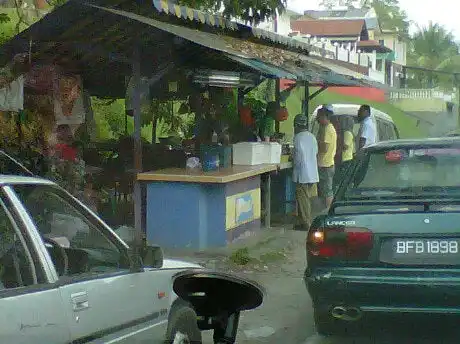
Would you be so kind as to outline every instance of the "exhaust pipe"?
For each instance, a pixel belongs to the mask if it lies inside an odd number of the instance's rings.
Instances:
[[[334,318],[341,319],[343,318],[347,311],[347,309],[345,307],[341,306],[335,306],[337,307],[333,307],[331,314]]]
[[[331,314],[334,318],[346,321],[355,321],[359,320],[362,316],[362,312],[359,308],[355,307],[336,306],[332,308]]]

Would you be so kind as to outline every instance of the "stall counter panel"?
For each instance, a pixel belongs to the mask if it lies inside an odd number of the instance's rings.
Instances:
[[[277,170],[279,166],[276,164],[264,164],[260,165],[249,166],[241,165],[234,165],[228,168],[222,168],[216,171],[204,172],[200,169],[190,169],[172,168],[150,172],[146,172],[138,174],[137,179],[140,181],[163,181],[178,182],[201,183],[227,183],[252,177]]]

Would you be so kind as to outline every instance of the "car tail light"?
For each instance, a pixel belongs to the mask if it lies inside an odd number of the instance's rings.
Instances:
[[[373,234],[368,228],[354,227],[334,227],[332,228],[314,228],[310,229],[307,239],[307,255],[310,255],[327,258],[358,259],[367,259],[373,246]]]
[[[400,150],[393,150],[385,153],[385,158],[387,162],[397,163],[401,161],[403,159],[404,155],[402,151]]]

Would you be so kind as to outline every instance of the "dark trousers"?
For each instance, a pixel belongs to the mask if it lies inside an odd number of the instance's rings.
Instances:
[[[297,215],[297,220],[296,227],[302,230],[308,230],[311,224],[312,220],[312,206],[311,204],[312,198],[316,196],[317,192],[316,188],[316,184],[310,183],[303,184],[299,183],[295,183],[296,187]]]

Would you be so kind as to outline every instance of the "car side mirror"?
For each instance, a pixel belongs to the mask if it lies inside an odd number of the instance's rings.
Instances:
[[[131,263],[131,271],[141,271],[145,268],[161,268],[163,265],[163,251],[160,246],[154,245],[149,245],[145,244],[140,246],[134,245],[129,251]]]
[[[215,343],[235,343],[237,334],[240,316],[241,312],[257,308],[262,304],[265,292],[263,288],[255,282],[244,279],[238,276],[226,273],[199,269],[201,270],[190,270],[182,271],[174,276],[173,289],[176,294],[183,300],[191,304],[199,319],[197,323],[199,329],[203,331],[208,330],[214,330],[213,338]]]
[[[163,251],[160,246],[154,245],[146,245],[141,251],[141,257],[143,265],[143,267],[157,268],[161,268],[163,265],[164,256],[163,255]]]

